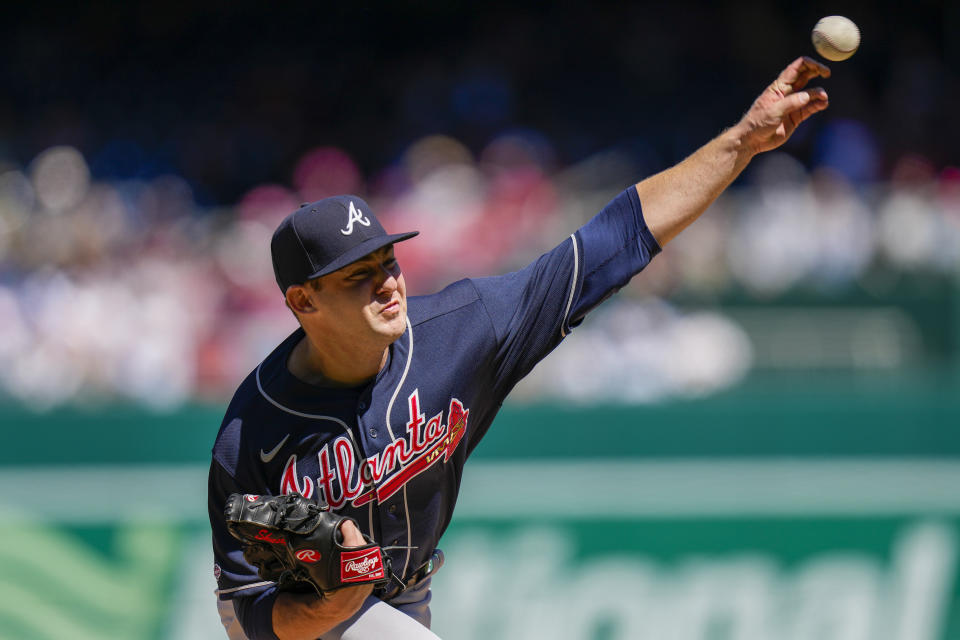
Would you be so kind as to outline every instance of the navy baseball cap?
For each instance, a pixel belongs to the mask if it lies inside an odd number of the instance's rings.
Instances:
[[[341,195],[302,205],[279,224],[272,237],[271,246],[272,261],[277,282],[283,292],[289,287],[336,271],[383,247],[418,235],[418,231],[388,235],[367,203],[357,196]]]

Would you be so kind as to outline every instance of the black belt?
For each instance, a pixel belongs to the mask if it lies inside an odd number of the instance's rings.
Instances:
[[[412,588],[438,571],[444,563],[444,555],[441,549],[436,549],[428,560],[415,570],[404,580],[393,573],[393,580],[383,587],[376,590],[376,595],[383,600],[388,600],[393,598],[405,591]]]

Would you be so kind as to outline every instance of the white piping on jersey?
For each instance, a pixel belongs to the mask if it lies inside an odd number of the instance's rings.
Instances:
[[[258,389],[265,399],[276,407],[290,414],[311,419],[326,420],[334,422],[340,425],[348,435],[359,460],[363,458],[360,451],[353,434],[345,422],[335,417],[316,414],[309,414],[297,411],[287,407],[281,404],[268,395],[262,386],[260,378],[260,367],[258,366],[256,373],[256,380]],[[368,504],[368,522],[369,526],[368,530],[372,535],[374,531],[373,520],[373,500]],[[224,593],[243,588],[249,588],[271,583],[257,583],[222,592]],[[407,366],[401,379],[401,386],[409,367],[409,361],[408,359]],[[411,331],[411,352],[412,350],[412,329]],[[407,319],[407,325],[409,328],[409,319]],[[409,523],[408,525],[408,540],[409,538]],[[393,397],[396,398],[396,391]],[[394,400],[391,399],[391,406]],[[409,560],[409,550],[408,552],[408,562]]]
[[[356,453],[362,460],[362,456],[353,434],[346,423],[335,417],[317,414],[310,414],[297,411],[287,407],[281,404],[268,395],[261,384],[260,373],[261,364],[256,371],[256,380],[258,389],[265,399],[273,405],[281,410],[296,416],[312,419],[322,420],[326,420],[337,423],[342,427],[349,437]]]
[[[300,412],[283,405],[267,394],[262,385],[260,377],[260,366],[258,366],[255,375],[258,390],[264,398],[274,406],[281,410],[296,416],[305,418],[331,421],[340,425],[348,435],[358,456],[362,457],[353,434],[346,423],[336,417]],[[412,327],[407,316],[406,323],[409,333],[408,351],[407,360],[399,382],[388,404],[385,423],[392,441],[396,440],[390,422],[390,416],[392,407],[408,373],[412,359],[413,347]],[[411,551],[409,547],[412,535],[410,526],[409,509],[407,499],[406,488],[404,485],[404,505],[407,527],[407,550],[405,563],[402,575],[405,574],[410,561]],[[368,508],[369,531],[373,534],[373,501]],[[256,583],[222,592],[228,592],[273,583]]]
[[[561,337],[565,337],[568,333],[565,328],[567,323],[568,316],[571,308],[576,288],[579,266],[579,258],[577,242],[574,233],[570,237],[573,243],[574,261],[574,267],[571,288],[563,318],[561,324]]]
[[[240,586],[226,589],[217,589],[215,592],[216,595],[231,593],[243,590],[277,584],[272,581],[261,581],[263,582],[258,582]]]
[[[412,538],[409,509],[407,498],[407,487],[405,483],[403,488],[405,515],[407,528],[407,545],[408,545],[404,567],[402,575],[406,575],[410,560],[412,548],[411,549]]]
[[[390,400],[386,411],[385,422],[392,441],[396,440],[390,422],[390,418],[392,407],[408,373],[410,365],[412,361],[413,347],[413,332],[408,316],[406,322],[409,333],[408,350],[407,360],[400,380]],[[404,566],[401,576],[405,575],[410,562],[412,538],[411,534],[409,508],[408,506],[406,484],[403,488],[404,509],[407,527],[407,537],[406,544],[407,548]]]
[[[390,423],[390,418],[392,407],[408,373],[412,359],[413,343],[412,327],[407,315],[406,320],[407,328],[409,332],[409,342],[407,360],[399,382],[388,404],[386,412],[386,425],[392,441],[396,441],[396,437],[393,433]]]

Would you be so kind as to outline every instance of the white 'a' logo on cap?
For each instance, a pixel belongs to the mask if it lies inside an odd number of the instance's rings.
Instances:
[[[343,235],[352,235],[354,228],[354,223],[357,222],[365,226],[370,226],[370,222],[368,218],[364,217],[361,211],[355,207],[354,203],[350,200],[348,224],[346,228],[340,230]]]

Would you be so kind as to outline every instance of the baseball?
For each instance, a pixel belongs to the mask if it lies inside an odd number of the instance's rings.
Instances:
[[[827,16],[818,21],[812,31],[812,42],[817,52],[824,58],[831,61],[840,61],[848,59],[855,53],[860,43],[860,31],[854,22],[843,16]]]

